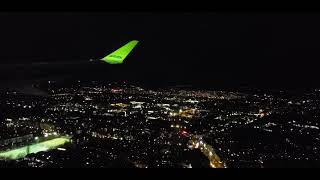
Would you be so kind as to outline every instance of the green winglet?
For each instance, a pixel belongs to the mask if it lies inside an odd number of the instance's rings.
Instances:
[[[122,64],[124,60],[132,50],[137,44],[140,41],[134,40],[131,41],[125,45],[113,52],[107,56],[101,59],[101,60],[106,62],[110,64]]]

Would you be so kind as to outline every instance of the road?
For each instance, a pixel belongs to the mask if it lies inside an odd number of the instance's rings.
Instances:
[[[216,154],[215,150],[213,149],[211,145],[207,144],[202,138],[201,136],[191,135],[190,144],[191,144],[190,148],[193,148],[200,149],[203,154],[208,158],[210,162],[210,166],[213,168],[226,168],[226,167],[225,163],[221,161],[220,157]]]

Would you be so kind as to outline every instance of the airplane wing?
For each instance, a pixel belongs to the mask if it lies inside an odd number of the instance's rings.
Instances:
[[[133,40],[128,43],[115,51],[103,58],[101,60],[110,64],[122,64],[124,60],[133,49],[138,43],[138,41],[137,40]]]
[[[34,83],[43,82],[51,80],[55,81],[57,79],[70,79],[76,77],[80,79],[84,78],[87,79],[86,74],[84,71],[91,70],[90,77],[99,77],[102,72],[112,74],[113,71],[115,71],[113,67],[105,66],[99,63],[118,64],[122,64],[126,58],[138,43],[138,40],[133,40],[101,59],[95,61],[91,60],[90,61],[86,60],[74,61],[67,62],[63,61],[59,62],[40,62],[26,63],[14,64],[0,65],[0,91],[5,90],[13,90],[21,92],[27,94],[35,94],[29,92],[38,92],[33,85]],[[78,68],[74,68],[76,64]],[[42,92],[37,94],[43,94]]]

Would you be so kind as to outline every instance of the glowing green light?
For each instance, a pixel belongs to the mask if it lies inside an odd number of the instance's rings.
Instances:
[[[26,146],[12,150],[7,151],[5,152],[1,152],[0,155],[0,159],[9,159],[14,160],[22,158],[29,154],[34,153],[36,153],[49,150],[54,149],[69,142],[70,142],[70,137],[60,137],[54,139],[27,146]]]
[[[106,62],[110,64],[122,64],[124,59],[125,59],[132,50],[137,44],[138,42],[137,40],[133,40],[128,43],[115,51],[107,56],[101,59],[101,60]]]

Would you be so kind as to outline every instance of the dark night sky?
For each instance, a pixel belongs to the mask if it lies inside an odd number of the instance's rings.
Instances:
[[[0,65],[11,63],[28,63],[41,61],[52,62],[59,61],[63,62],[94,58],[100,58],[130,40],[135,39],[140,40],[140,44],[128,58],[123,66],[114,68],[125,77],[148,80],[148,82],[167,81],[179,83],[204,84],[210,87],[227,85],[236,86],[243,85],[273,87],[299,87],[320,86],[317,62],[320,58],[319,52],[320,46],[320,14],[308,13],[222,13],[201,13],[196,13],[43,13],[0,13]],[[115,76],[115,72],[109,73],[100,67],[98,75],[106,77]],[[75,74],[77,67],[72,67],[66,71],[70,74]],[[42,71],[41,76],[50,75],[48,70],[35,70]],[[89,72],[94,70],[90,69],[86,72],[88,77],[96,72]],[[19,73],[13,69],[10,73]]]

